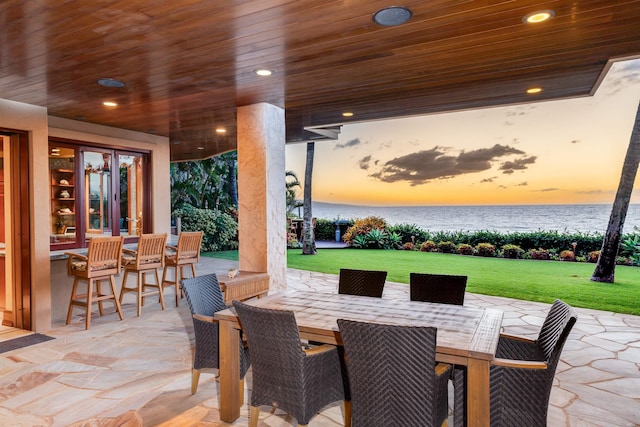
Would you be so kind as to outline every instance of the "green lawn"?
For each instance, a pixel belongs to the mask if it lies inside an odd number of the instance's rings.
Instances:
[[[550,303],[558,297],[573,306],[640,315],[640,267],[616,266],[616,279],[614,284],[595,283],[589,280],[596,264],[552,261],[516,260],[406,251],[341,249],[320,249],[316,256],[301,255],[301,250],[288,250],[288,267],[333,274],[338,274],[340,268],[356,268],[388,271],[388,281],[408,283],[410,272],[417,272],[468,275],[468,292]],[[210,253],[204,255],[237,260],[237,251]]]

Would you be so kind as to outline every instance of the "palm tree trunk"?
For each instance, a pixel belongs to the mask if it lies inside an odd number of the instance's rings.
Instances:
[[[313,225],[312,202],[312,180],[315,142],[307,142],[307,150],[304,186],[303,217],[303,242],[302,253],[306,255],[313,255],[317,254]]]
[[[626,156],[624,161],[619,185],[601,250],[595,270],[591,278],[591,281],[613,283],[617,256],[623,228],[640,160],[640,105],[639,105]]]
[[[237,179],[237,161],[234,159],[229,159],[228,163],[229,173],[229,190],[231,201],[231,203],[237,210],[238,206]]]

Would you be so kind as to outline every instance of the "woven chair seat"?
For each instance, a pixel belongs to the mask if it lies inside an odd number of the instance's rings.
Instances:
[[[252,383],[250,421],[250,426],[257,426],[260,406],[273,406],[287,412],[301,425],[307,425],[310,419],[330,403],[344,399],[344,393],[339,355],[335,346],[326,345],[306,351],[302,348],[294,313],[290,311],[274,310],[254,307],[237,301],[232,301],[239,317],[242,328],[246,335],[252,359]]]
[[[209,274],[182,280],[181,285],[192,315],[195,339],[195,351],[192,372],[192,394],[196,394],[201,369],[219,369],[219,323],[213,319],[213,315],[218,311],[226,309],[219,283],[215,274]],[[240,358],[240,378],[244,378],[251,364],[250,352],[241,339]]]
[[[531,340],[515,337],[501,336],[497,346],[496,356],[490,369],[490,414],[492,427],[509,427],[513,426],[532,427],[546,427],[549,399],[556,370],[563,347],[577,319],[575,311],[568,305],[557,299],[549,310],[536,340]],[[459,394],[466,393],[464,385],[466,381],[462,370],[456,370],[454,377],[456,403],[464,398]],[[465,415],[459,416],[457,411],[454,415],[454,427],[465,426]],[[541,367],[533,369],[516,363],[525,361],[532,365],[537,363]],[[510,365],[510,361],[517,362]]]
[[[338,319],[338,325],[344,346],[347,369],[351,388],[352,408],[352,427],[384,426],[389,427],[424,426],[439,427],[448,418],[448,398],[447,387],[451,369],[451,365],[441,364],[435,365],[437,329],[432,327],[414,327],[358,322]]]
[[[410,301],[419,301],[459,305],[463,305],[467,281],[467,276],[418,273],[410,273]]]
[[[338,293],[362,296],[378,297],[382,297],[385,281],[388,273],[385,271],[347,269],[340,269],[338,291]]]

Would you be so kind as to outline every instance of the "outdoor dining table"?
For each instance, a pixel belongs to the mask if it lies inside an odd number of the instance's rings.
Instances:
[[[497,347],[503,314],[500,310],[382,298],[314,292],[287,291],[244,302],[262,308],[293,311],[302,338],[329,344],[342,344],[336,320],[341,318],[358,321],[417,326],[432,326],[437,328],[436,361],[467,366],[467,417],[469,426],[489,426],[489,368]],[[219,373],[220,393],[219,400],[221,421],[232,422],[240,416],[240,396],[242,392],[239,376],[239,336],[238,331],[241,327],[234,309],[230,308],[217,312],[214,317],[219,321],[220,368]]]

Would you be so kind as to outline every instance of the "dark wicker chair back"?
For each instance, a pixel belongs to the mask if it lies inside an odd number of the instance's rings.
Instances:
[[[345,294],[375,297],[381,298],[387,274],[387,271],[358,270],[356,269],[340,269],[338,292],[340,294]]]
[[[332,346],[325,346],[324,350],[308,354],[302,347],[293,311],[273,310],[255,307],[236,301],[232,301],[237,313],[243,330],[246,335],[252,358],[251,425],[257,425],[258,406],[276,406],[290,414],[302,425],[308,424],[309,420],[326,405],[344,399],[340,362],[336,348]]]
[[[418,301],[459,305],[463,305],[467,280],[467,276],[418,273],[410,273],[410,301]]]
[[[526,369],[509,366],[492,366],[490,375],[491,387],[491,426],[546,426],[549,399],[555,373],[563,347],[577,319],[575,311],[568,305],[560,300],[556,300],[548,313],[537,340],[533,341],[509,337],[501,337],[497,347],[496,358],[523,361],[546,362],[546,369]]]
[[[192,395],[197,391],[200,370],[207,368],[219,368],[219,329],[218,322],[211,317],[218,311],[226,309],[219,283],[215,274],[210,274],[182,280],[181,285],[191,312],[194,326],[195,342],[195,352],[192,373]],[[251,363],[248,350],[241,343],[240,356],[240,375],[243,379]]]
[[[344,347],[352,397],[352,427],[384,426],[389,427],[426,426],[440,426],[447,417],[448,407],[447,384],[450,374],[450,365],[438,365],[437,373],[435,359],[437,329],[430,327],[416,327],[376,324],[339,319],[337,322]]]

